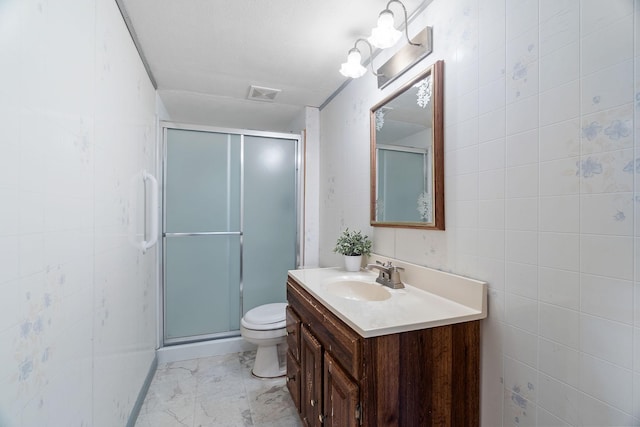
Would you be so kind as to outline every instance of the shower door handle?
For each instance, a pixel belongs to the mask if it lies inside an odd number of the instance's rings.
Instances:
[[[146,205],[147,198],[145,196],[145,227],[144,231],[146,239],[147,225],[147,219],[149,219],[149,223],[150,235],[148,240],[147,240],[143,240],[141,244],[142,252],[144,253],[156,244],[158,239],[158,207],[159,195],[158,182],[156,178],[145,170],[142,174],[144,184],[146,189],[148,181],[150,184],[150,189],[149,206]]]

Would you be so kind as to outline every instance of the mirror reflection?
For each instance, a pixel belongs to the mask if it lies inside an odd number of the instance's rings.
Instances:
[[[430,68],[371,109],[371,164],[372,168],[371,225],[378,226],[444,229],[442,150],[442,61],[439,61]]]

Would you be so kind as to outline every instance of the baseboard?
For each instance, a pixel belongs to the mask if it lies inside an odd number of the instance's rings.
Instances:
[[[146,377],[144,382],[139,392],[138,396],[130,414],[129,418],[127,422],[126,427],[134,427],[136,423],[139,413],[143,404],[151,383],[157,368],[158,362],[158,357],[157,352],[152,361]]]
[[[172,362],[213,356],[255,350],[257,347],[253,344],[247,342],[241,337],[233,337],[231,338],[219,339],[210,341],[170,346],[164,347],[157,350],[158,363],[161,364]]]

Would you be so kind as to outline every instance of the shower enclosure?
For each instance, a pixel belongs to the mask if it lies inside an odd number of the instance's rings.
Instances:
[[[163,123],[164,160],[163,173],[164,186],[163,263],[163,341],[167,345],[239,335],[240,319],[245,312],[258,305],[286,300],[285,286],[287,270],[297,268],[299,257],[299,150],[300,140],[298,135],[207,128]]]

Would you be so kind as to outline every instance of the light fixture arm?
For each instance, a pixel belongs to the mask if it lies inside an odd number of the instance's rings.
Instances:
[[[404,30],[405,30],[405,34],[408,44],[415,46],[421,46],[421,44],[417,43],[413,43],[410,39],[408,33],[408,17],[406,8],[402,2],[398,0],[391,0],[387,3],[385,11],[387,11],[391,12],[389,8],[389,6],[393,3],[398,3],[402,7],[404,14],[404,21],[405,25]]]
[[[357,48],[358,41],[359,42],[365,42],[369,48],[370,52],[369,62],[371,69],[372,72],[376,77],[384,75],[383,74],[375,72],[373,65],[373,48],[370,42],[367,40],[363,38],[359,38],[355,41],[353,49],[359,50]],[[391,0],[394,1],[398,1],[396,0]]]

